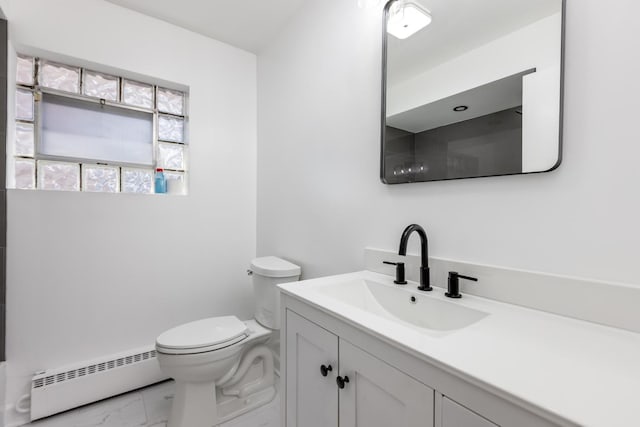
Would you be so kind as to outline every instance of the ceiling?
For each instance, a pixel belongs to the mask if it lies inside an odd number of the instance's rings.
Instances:
[[[433,14],[433,23],[404,42],[389,36],[389,63],[398,65],[390,69],[389,83],[403,80],[436,64],[443,62],[560,10],[562,0],[414,0],[426,7]],[[254,53],[259,53],[307,0],[179,0],[105,0],[112,3],[170,23]]]
[[[561,11],[563,0],[412,0],[421,4],[432,14],[433,20],[430,25],[405,40],[399,40],[392,36],[388,36],[388,81],[389,87],[408,79],[429,69],[541,19]]]
[[[293,16],[305,0],[179,0],[105,0],[109,2],[176,25],[254,53],[258,53],[278,32],[281,27]]]

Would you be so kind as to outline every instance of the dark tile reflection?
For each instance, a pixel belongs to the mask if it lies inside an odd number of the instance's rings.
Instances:
[[[385,169],[384,174],[387,184],[439,180],[522,173],[522,121],[521,106],[480,117],[414,134],[403,130],[387,126],[385,137]]]

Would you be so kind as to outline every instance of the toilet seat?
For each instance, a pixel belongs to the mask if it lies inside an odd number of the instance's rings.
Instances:
[[[245,340],[248,336],[249,332],[246,324],[234,316],[224,316],[204,319],[192,322],[176,327],[165,332],[158,337],[156,341],[156,348],[160,353],[171,354],[192,354],[210,352],[231,346]]]

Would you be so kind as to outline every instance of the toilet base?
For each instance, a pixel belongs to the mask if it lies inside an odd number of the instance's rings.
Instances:
[[[176,389],[172,405],[170,416],[167,427],[211,427],[219,425],[217,409],[215,383],[189,383],[176,381]]]
[[[214,427],[271,402],[277,393],[275,384],[244,397],[235,397],[223,396],[223,400],[217,403],[215,384],[209,383],[184,383],[176,382],[176,390],[167,427]]]
[[[267,404],[273,400],[277,393],[276,387],[272,386],[252,394],[243,398],[234,398],[226,400],[217,404],[217,408],[219,423],[223,423],[253,410]]]

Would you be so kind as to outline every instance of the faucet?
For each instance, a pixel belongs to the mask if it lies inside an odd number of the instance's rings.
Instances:
[[[432,291],[433,289],[430,285],[430,276],[428,262],[428,241],[426,232],[420,225],[412,224],[405,228],[402,234],[398,253],[402,256],[406,256],[407,244],[409,237],[414,231],[417,232],[420,237],[421,243],[421,256],[420,279],[420,285],[417,290],[426,291]]]

